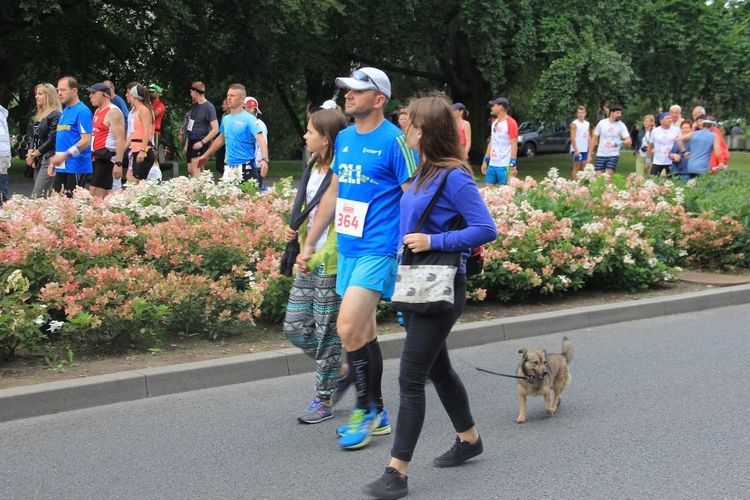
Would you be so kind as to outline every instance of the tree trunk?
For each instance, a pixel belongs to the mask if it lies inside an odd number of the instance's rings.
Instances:
[[[489,84],[484,78],[470,52],[460,19],[457,14],[449,21],[449,35],[440,62],[451,90],[454,102],[462,102],[466,107],[469,113],[468,120],[471,126],[472,145],[470,152],[470,161],[475,164],[480,163],[486,150],[485,123],[489,115],[487,103],[491,96],[491,89]]]

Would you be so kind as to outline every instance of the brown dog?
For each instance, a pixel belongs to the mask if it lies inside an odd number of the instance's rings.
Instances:
[[[526,420],[526,400],[528,395],[544,395],[546,413],[553,415],[561,401],[561,393],[569,384],[571,377],[568,367],[573,358],[573,344],[567,337],[563,337],[562,348],[562,354],[553,354],[547,355],[546,349],[531,351],[524,349],[518,350],[523,356],[517,371],[517,376],[526,378],[518,380],[519,415],[515,422],[523,424]],[[554,401],[551,393],[553,389],[555,393]]]

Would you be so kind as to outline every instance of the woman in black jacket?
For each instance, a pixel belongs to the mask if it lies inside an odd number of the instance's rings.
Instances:
[[[57,126],[62,107],[55,88],[51,83],[40,83],[35,88],[35,98],[37,106],[37,112],[33,129],[33,134],[26,158],[27,165],[34,169],[34,186],[31,197],[46,196],[51,192],[54,176],[48,175],[47,169],[50,157],[55,154],[55,143]]]

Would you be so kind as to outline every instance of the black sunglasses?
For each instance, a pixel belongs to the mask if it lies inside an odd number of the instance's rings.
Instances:
[[[374,79],[364,72],[360,70],[356,70],[351,73],[351,78],[352,78],[358,81],[365,82],[371,82],[376,88],[378,92],[384,95],[386,95],[379,86],[374,80]]]

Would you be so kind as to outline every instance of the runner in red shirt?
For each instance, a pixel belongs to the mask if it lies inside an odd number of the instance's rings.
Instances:
[[[148,89],[151,99],[151,105],[154,115],[155,120],[154,125],[155,130],[154,141],[154,146],[157,151],[159,147],[162,123],[166,110],[166,105],[160,100],[160,96],[163,90],[159,85],[151,84]]]

